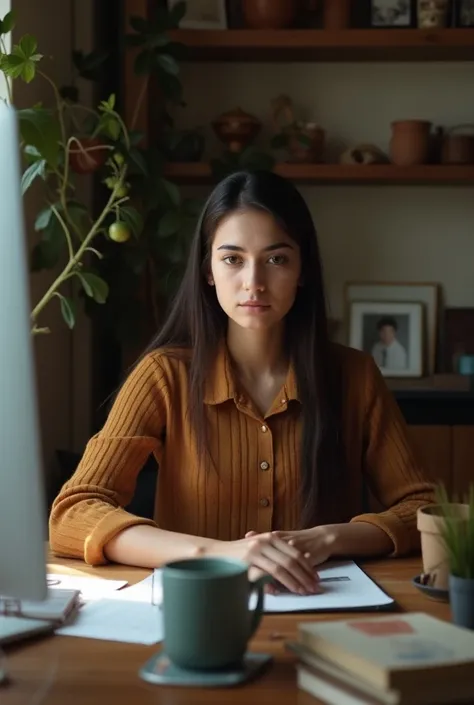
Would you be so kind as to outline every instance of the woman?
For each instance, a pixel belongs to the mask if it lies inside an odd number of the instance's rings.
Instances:
[[[92,565],[110,561],[152,568],[171,559],[200,555],[237,557],[270,574],[288,590],[304,594],[318,589],[313,567],[333,556],[401,555],[418,548],[416,510],[432,501],[432,486],[426,482],[409,446],[405,423],[370,355],[329,343],[321,264],[315,230],[308,208],[294,185],[273,174],[239,172],[228,177],[212,191],[198,225],[184,279],[166,324],[121,388],[103,430],[90,440],[77,471],[62,489],[53,506],[50,519],[51,546],[57,554],[83,558]],[[137,475],[151,452],[159,463],[154,522],[128,514],[124,509],[133,496]],[[365,481],[386,509],[380,513],[362,513]]]

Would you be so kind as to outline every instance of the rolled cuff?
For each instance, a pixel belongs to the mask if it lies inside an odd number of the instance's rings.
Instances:
[[[157,524],[151,520],[133,515],[120,508],[112,510],[103,517],[84,541],[84,559],[87,564],[95,566],[107,564],[108,560],[104,554],[104,548],[107,543],[123,530],[130,527],[140,525],[149,525],[157,528]]]
[[[388,510],[380,513],[367,513],[354,517],[350,522],[360,522],[369,523],[376,526],[385,532],[393,542],[394,550],[390,555],[393,557],[399,557],[410,553],[415,548],[412,544],[409,527],[392,511]]]

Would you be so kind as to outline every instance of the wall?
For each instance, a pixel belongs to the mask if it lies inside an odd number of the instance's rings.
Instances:
[[[388,147],[391,119],[424,118],[448,126],[474,122],[474,76],[471,63],[399,63],[380,63],[208,64],[197,63],[184,66],[185,98],[188,104],[178,119],[184,125],[209,125],[210,120],[222,112],[238,106],[260,117],[267,124],[259,143],[267,145],[271,115],[270,100],[281,93],[288,93],[307,119],[314,119],[327,129],[330,141],[339,143],[374,142],[384,149]],[[343,312],[343,287],[346,280],[438,281],[443,284],[447,306],[474,306],[474,200],[472,188],[435,187],[327,187],[305,186],[300,189],[308,201],[319,233],[332,316],[339,318]],[[219,148],[212,131],[208,128],[210,153]]]
[[[54,466],[54,453],[57,448],[71,448],[80,446],[89,432],[90,402],[89,396],[90,362],[89,328],[87,321],[81,320],[73,334],[68,330],[61,318],[58,302],[54,300],[47,307],[40,323],[51,328],[52,334],[35,338],[41,425],[45,465],[50,474]],[[71,52],[75,44],[87,50],[92,36],[92,0],[82,3],[80,13],[75,8],[73,0],[41,0],[14,0],[13,7],[17,16],[17,27],[12,38],[15,42],[25,33],[32,33],[38,39],[38,51],[45,55],[41,68],[60,84],[70,82],[71,72]],[[38,76],[30,85],[15,81],[14,100],[17,107],[28,107],[40,101],[47,105],[53,105],[51,88]],[[25,201],[26,217],[29,242],[33,242],[33,226],[35,218],[43,203],[43,192],[39,183],[28,192]],[[53,274],[49,272],[31,275],[31,294],[33,303],[37,302],[52,280]],[[88,188],[86,184],[81,191],[87,196]]]

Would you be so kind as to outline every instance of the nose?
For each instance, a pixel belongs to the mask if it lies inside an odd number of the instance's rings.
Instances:
[[[262,292],[266,289],[263,271],[259,265],[256,263],[254,264],[250,264],[245,268],[243,286],[244,290],[249,292],[251,294],[255,292]]]

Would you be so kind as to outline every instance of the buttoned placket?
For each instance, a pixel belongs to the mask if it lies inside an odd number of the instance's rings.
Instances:
[[[242,394],[234,398],[237,409],[253,419],[258,426],[257,469],[258,496],[257,519],[257,526],[255,530],[259,533],[267,532],[272,530],[273,520],[274,498],[274,451],[273,434],[269,422],[270,417],[286,410],[288,402],[286,397],[277,400],[263,418],[257,411],[252,403],[246,399]]]

